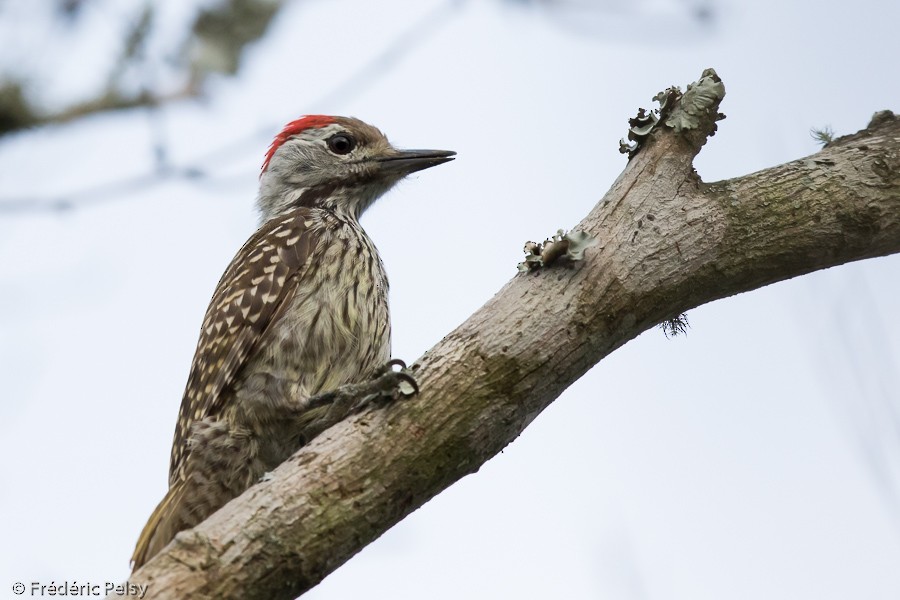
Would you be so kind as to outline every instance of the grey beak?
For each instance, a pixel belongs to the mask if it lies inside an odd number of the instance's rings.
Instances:
[[[402,176],[454,160],[455,152],[440,150],[399,150],[394,154],[378,159],[382,172],[394,174]]]

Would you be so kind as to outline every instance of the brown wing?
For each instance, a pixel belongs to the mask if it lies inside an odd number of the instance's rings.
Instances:
[[[205,316],[182,402],[174,438],[170,466],[170,486],[179,479],[185,458],[185,445],[194,422],[215,415],[221,410],[222,392],[228,388],[283,305],[293,296],[297,281],[307,268],[318,241],[317,231],[311,225],[311,214],[308,209],[300,208],[265,224],[246,242],[226,270],[215,291]]]

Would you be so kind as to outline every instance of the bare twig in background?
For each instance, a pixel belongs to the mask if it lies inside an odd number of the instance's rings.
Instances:
[[[144,52],[155,27],[156,6],[149,1],[142,7],[125,34],[120,55],[109,75],[107,85],[94,97],[54,111],[47,111],[32,99],[26,82],[10,77],[0,85],[0,136],[29,127],[68,121],[96,113],[140,107],[158,106],[170,101],[200,96],[208,76],[215,73],[234,75],[238,70],[241,56],[251,43],[262,38],[286,0],[227,0],[199,10],[194,18],[188,37],[167,53],[179,59],[173,61],[184,73],[184,84],[177,90],[157,91],[146,85],[136,91],[125,83],[127,73],[135,70],[145,73],[154,69],[153,60]],[[76,25],[84,0],[66,0],[59,4],[59,15]]]

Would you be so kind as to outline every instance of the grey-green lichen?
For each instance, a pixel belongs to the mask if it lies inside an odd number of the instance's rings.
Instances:
[[[550,265],[559,260],[564,260],[571,263],[582,260],[586,249],[597,244],[597,239],[586,232],[574,230],[566,233],[561,228],[556,234],[542,243],[526,242],[524,249],[526,256],[525,260],[517,265],[519,272],[526,272]]]
[[[634,157],[652,131],[662,123],[678,132],[699,128],[703,122],[717,107],[725,95],[724,85],[714,70],[710,68],[703,71],[700,79],[688,85],[686,90],[683,94],[678,86],[673,86],[656,94],[652,99],[659,104],[659,108],[649,110],[640,108],[636,117],[629,119],[629,129],[626,140],[620,139],[619,151],[628,155],[629,159]],[[716,128],[715,122],[724,118],[723,114],[717,113],[713,115],[712,127],[709,135],[714,135]]]
[[[665,122],[677,132],[687,129],[697,129],[710,111],[715,109],[724,97],[725,93],[724,85],[714,70],[710,68],[705,70],[698,81],[689,84],[680,102]],[[725,115],[717,115],[717,121]],[[711,135],[716,131],[714,126]]]

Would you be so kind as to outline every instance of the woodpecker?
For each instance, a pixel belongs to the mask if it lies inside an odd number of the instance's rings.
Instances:
[[[375,246],[358,222],[361,215],[379,197],[408,174],[453,160],[455,152],[439,150],[397,150],[377,128],[355,118],[309,115],[288,123],[269,146],[262,167],[257,201],[262,223],[233,259],[218,284],[204,318],[176,426],[170,461],[169,489],[140,534],[132,559],[135,571],[168,544],[179,531],[193,527],[248,488],[313,437],[378,396],[393,396],[402,381],[415,384],[410,375],[390,368],[401,361],[390,361],[390,326],[387,277]]]

